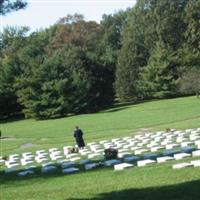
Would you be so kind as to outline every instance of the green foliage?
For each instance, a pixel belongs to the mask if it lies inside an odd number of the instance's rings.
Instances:
[[[197,98],[199,98],[200,92],[200,68],[191,68],[190,70],[185,72],[180,79],[179,85],[180,87],[180,91],[184,93],[184,94],[188,94],[191,95],[196,94]]]
[[[112,15],[104,15],[100,24],[93,21],[85,21],[84,16],[79,14],[69,15],[59,19],[56,24],[47,29],[27,35],[28,28],[24,27],[19,29],[15,27],[6,29],[1,35],[0,44],[0,117],[5,117],[22,111],[27,117],[44,118],[54,118],[71,114],[94,112],[113,102],[115,98],[121,102],[142,100],[156,98],[165,98],[186,95],[179,87],[178,83],[191,68],[200,68],[200,54],[199,15],[200,1],[190,0],[178,0],[174,1],[168,0],[159,1],[155,0],[138,0],[133,8],[118,12]]]
[[[6,15],[6,14],[11,12],[13,11],[17,11],[17,10],[25,8],[27,4],[24,0],[0,0],[0,15]]]
[[[141,90],[143,95],[140,97],[144,99],[149,98],[163,98],[175,96],[176,92],[177,79],[176,64],[174,61],[175,60],[174,58],[173,51],[168,48],[164,47],[164,45],[157,42],[156,49],[152,52],[147,65],[143,70],[141,73],[141,77],[138,84],[140,85],[140,92]]]
[[[0,62],[0,118],[8,116],[13,115],[21,111],[21,106],[17,101],[16,89],[14,87],[15,80],[22,72],[22,63],[20,59],[20,52],[26,43],[26,39],[25,36],[29,28],[25,27],[17,28],[7,27],[4,31],[0,36],[1,37]]]

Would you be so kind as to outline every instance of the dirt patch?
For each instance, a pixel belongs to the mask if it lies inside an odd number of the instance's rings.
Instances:
[[[28,143],[24,144],[23,144],[19,147],[22,149],[31,147],[36,146],[36,144]]]

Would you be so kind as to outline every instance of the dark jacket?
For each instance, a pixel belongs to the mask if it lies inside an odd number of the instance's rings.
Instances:
[[[79,148],[80,147],[84,147],[85,145],[84,141],[82,135],[83,137],[83,133],[81,129],[78,129],[74,131],[74,136],[76,140],[76,142]]]

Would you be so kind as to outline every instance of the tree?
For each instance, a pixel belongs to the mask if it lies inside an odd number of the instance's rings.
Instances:
[[[1,39],[0,59],[0,117],[7,117],[11,115],[13,115],[21,111],[21,107],[19,103],[17,101],[16,90],[14,87],[15,82],[15,78],[21,74],[22,72],[22,63],[20,59],[20,52],[22,49],[26,44],[26,34],[28,30],[28,28],[27,27],[15,28],[7,27],[0,36],[2,40]]]
[[[139,80],[138,81],[138,85],[140,86],[141,96],[142,99],[149,98],[162,98],[171,97],[176,95],[177,81],[178,78],[177,73],[175,58],[174,53],[170,48],[166,48],[162,42],[157,42],[157,43],[155,48],[151,54],[150,58],[149,58],[147,66],[141,70],[141,76]]]
[[[149,52],[155,42],[154,38],[156,37],[156,34],[152,31],[154,26],[152,15],[153,9],[148,4],[149,8],[148,10],[147,7],[146,1],[138,1],[136,5],[132,10],[128,19],[127,25],[123,32],[122,47],[119,52],[117,63],[116,76],[116,80],[115,85],[117,97],[118,97],[120,101],[133,101],[131,100],[137,101],[140,93],[137,86],[137,81],[139,77],[139,72],[142,67],[146,66],[149,56]],[[154,1],[152,1],[152,6],[154,5]],[[151,47],[149,46],[151,43]]]
[[[17,11],[17,10],[25,8],[27,5],[27,3],[23,0],[0,0],[0,15],[6,15],[6,14],[11,12],[13,11]]]
[[[200,92],[200,68],[194,68],[190,69],[191,70],[185,72],[180,79],[179,85],[180,87],[180,91],[184,93],[185,94],[190,94],[188,95],[196,94],[197,98],[199,98]]]

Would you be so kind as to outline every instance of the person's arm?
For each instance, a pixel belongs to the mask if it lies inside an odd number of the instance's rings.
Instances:
[[[83,136],[83,134],[82,130],[80,130],[81,136]]]

